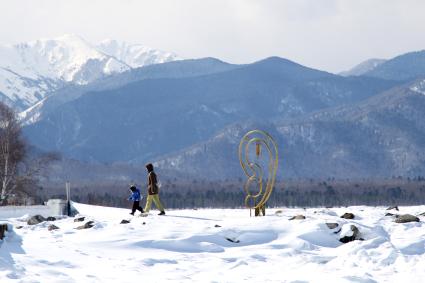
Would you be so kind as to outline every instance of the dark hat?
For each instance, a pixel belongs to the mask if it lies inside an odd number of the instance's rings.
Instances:
[[[135,191],[136,190],[136,186],[135,185],[131,185],[130,188],[131,191]]]
[[[146,168],[148,171],[149,172],[153,171],[154,169],[153,164],[152,163],[148,163],[147,165],[146,163]]]

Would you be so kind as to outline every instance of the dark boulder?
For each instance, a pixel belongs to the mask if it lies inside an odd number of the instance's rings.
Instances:
[[[42,217],[44,216],[39,215],[35,215],[31,217],[30,217],[27,222],[28,225],[35,225],[43,222],[46,221],[46,218]]]
[[[303,215],[297,215],[292,217],[288,220],[302,220],[307,218]]]
[[[58,220],[54,217],[51,216],[47,217],[46,221],[54,221]]]
[[[52,224],[48,226],[48,230],[50,231],[59,229],[60,228],[55,225]]]
[[[350,224],[347,224],[342,227],[339,241],[343,243],[347,243],[356,240],[361,240],[360,236],[360,232],[358,228],[354,225]]]
[[[385,210],[394,210],[392,209],[399,211],[399,210],[398,206],[393,206],[389,207]]]
[[[352,213],[345,213],[339,218],[350,219],[354,219],[355,217],[356,216]]]
[[[327,227],[330,229],[334,229],[338,227],[340,225],[337,223],[326,223]]]
[[[233,238],[226,237],[225,239],[231,242],[235,243],[239,243],[240,241],[240,240]]]
[[[88,229],[93,227],[94,225],[94,221],[89,221],[87,222],[83,225],[77,227],[76,229],[80,230],[83,229]]]
[[[125,220],[125,219],[121,221],[120,224],[127,224],[131,222],[129,220]]]
[[[85,217],[77,217],[79,218],[75,218],[74,221],[75,222],[83,222],[85,219]]]
[[[399,223],[418,222],[420,221],[418,217],[408,214],[404,214],[402,215],[397,215],[395,220],[394,221],[394,222]]]

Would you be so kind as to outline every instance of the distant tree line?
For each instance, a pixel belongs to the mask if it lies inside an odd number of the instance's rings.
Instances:
[[[409,178],[397,178],[382,180],[336,180],[332,178],[324,180],[289,180],[285,182],[278,182],[267,204],[270,207],[318,207],[365,205],[416,205],[425,204],[425,178],[421,177]],[[244,207],[245,194],[243,190],[244,181],[240,179],[236,180],[211,181],[203,180],[179,180],[175,178],[164,182],[160,190],[160,196],[167,208],[179,209],[190,208],[233,208]],[[73,201],[97,205],[121,207],[129,207],[127,199],[129,191],[126,183],[121,185],[104,183],[83,186],[73,185],[71,194]],[[49,186],[41,187],[33,191],[36,202],[42,202],[50,198],[65,198],[65,192],[64,185]],[[142,194],[146,195],[146,189],[141,187]]]

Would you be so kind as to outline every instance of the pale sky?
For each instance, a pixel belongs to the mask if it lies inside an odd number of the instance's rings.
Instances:
[[[425,0],[215,0],[60,0],[0,0],[0,44],[11,44],[43,38],[52,38],[67,33],[77,34],[93,44],[107,38],[143,44],[151,47],[174,52],[184,58],[215,57],[231,63],[249,63],[270,56],[280,56],[310,67],[333,72],[339,72],[370,58],[390,58],[407,52],[425,49]]]

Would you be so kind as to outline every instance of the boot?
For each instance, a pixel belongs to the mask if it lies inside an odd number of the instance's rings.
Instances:
[[[158,215],[165,215],[165,211],[161,211]]]

